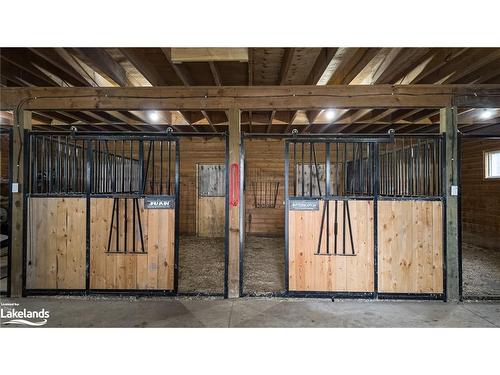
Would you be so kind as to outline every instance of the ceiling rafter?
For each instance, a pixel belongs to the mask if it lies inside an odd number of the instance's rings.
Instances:
[[[174,63],[171,58],[171,48],[161,48],[162,51],[171,67],[182,82],[184,86],[188,87],[193,85],[193,80],[186,68],[182,63]],[[206,120],[214,133],[217,131],[210,118],[206,111],[202,110],[201,112],[203,116]],[[190,122],[190,126],[196,131],[195,126]],[[180,112],[182,116],[186,117],[184,113]]]

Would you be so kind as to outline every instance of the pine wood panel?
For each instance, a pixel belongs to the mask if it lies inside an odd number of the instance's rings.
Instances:
[[[91,289],[150,289],[173,290],[174,284],[175,214],[175,209],[144,209],[144,199],[139,199],[139,209],[141,213],[141,220],[144,237],[144,245],[146,254],[128,254],[107,253],[110,223],[112,215],[113,199],[107,198],[92,198],[91,203],[91,224],[90,285]],[[128,248],[131,249],[133,236],[129,233],[127,240]],[[140,246],[139,231],[137,227],[136,242],[137,250]],[[121,207],[120,214],[124,216],[124,211]],[[132,217],[130,206],[128,217]],[[122,229],[120,234],[124,234]]]
[[[378,221],[378,286],[379,292],[394,293],[443,293],[443,237],[442,214],[442,203],[425,201],[380,201],[378,205],[379,216]]]
[[[28,212],[28,229],[26,279],[28,289],[85,289],[85,268],[86,246],[85,236],[86,216],[86,198],[30,198]]]
[[[324,201],[320,201],[319,211],[289,211],[289,291],[374,292],[374,228],[373,201],[349,201],[354,244],[356,256],[316,255],[319,238]],[[334,202],[330,201],[330,253],[334,252]],[[340,234],[343,225],[342,216],[344,202],[338,201],[338,226]],[[326,223],[323,228],[322,248],[326,248]],[[338,252],[342,252],[342,234],[337,237]],[[350,242],[346,246],[346,254],[351,252]]]
[[[203,237],[224,237],[225,229],[225,197],[198,197],[198,203],[197,222],[198,228],[197,235]]]
[[[461,174],[461,194],[462,198],[461,202],[462,230],[463,242],[473,244],[477,246],[498,250],[500,241],[500,179],[485,179],[484,152],[489,151],[500,150],[500,141],[496,140],[463,140],[462,147]]]

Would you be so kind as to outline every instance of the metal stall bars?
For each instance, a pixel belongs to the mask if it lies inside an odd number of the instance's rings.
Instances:
[[[0,295],[6,296],[10,296],[11,290],[11,266],[12,260],[11,256],[12,248],[12,228],[11,224],[12,202],[12,182],[13,170],[12,161],[13,143],[12,128],[8,128],[0,127],[0,193],[0,223],[1,229],[0,236],[0,274],[1,284]]]
[[[394,142],[394,136],[392,131],[386,136],[350,136],[345,134],[328,136],[294,136],[285,139],[286,254],[285,269],[285,283],[287,295],[296,296],[329,296],[368,297],[373,296],[376,289],[375,275],[367,275],[366,269],[374,269],[376,260],[376,232],[374,223],[376,215],[377,178],[376,159],[379,145]],[[328,259],[320,260],[326,255]],[[332,209],[330,201],[335,205]],[[350,256],[354,260],[346,260]]]
[[[87,243],[86,232],[88,164],[88,147],[84,140],[75,140],[70,132],[27,132],[24,141],[25,174],[24,179],[26,186],[24,193],[24,212],[25,228],[23,250],[23,294],[84,294],[86,289],[86,277],[88,266],[86,261]]]
[[[90,277],[90,290],[105,293],[122,292],[138,294],[170,295],[177,293],[178,279],[178,236],[179,224],[178,219],[179,201],[179,140],[170,130],[165,134],[115,134],[90,138],[93,157],[90,200],[91,204],[90,263],[95,265]],[[108,226],[104,236],[98,234],[103,230],[100,225],[104,220],[103,227]],[[105,222],[101,213],[107,214],[109,219]],[[103,244],[107,247],[102,251]]]
[[[28,222],[25,251],[24,274],[25,294],[80,294],[103,293],[136,294],[174,294],[177,289],[178,235],[179,159],[178,139],[170,131],[163,134],[106,133],[32,132],[26,136],[25,159],[30,168],[25,171],[29,187],[24,197],[30,205],[25,215]],[[155,277],[151,277],[150,269],[155,269]],[[161,253],[164,248],[169,249],[167,254]],[[131,258],[134,254],[145,256]],[[85,236],[80,235],[85,227]],[[148,252],[148,246],[155,250]]]
[[[445,206],[446,202],[443,188],[444,164],[444,139],[441,135],[413,134],[411,135],[396,135],[394,143],[380,146],[378,154],[379,172],[378,234],[378,258],[377,277],[379,298],[445,299],[446,293],[445,257],[446,251],[444,238]]]

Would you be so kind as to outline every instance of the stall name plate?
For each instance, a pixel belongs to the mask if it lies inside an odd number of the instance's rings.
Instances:
[[[144,208],[147,209],[171,209],[175,208],[175,197],[169,196],[150,196],[144,198]]]
[[[303,211],[315,211],[319,210],[319,201],[317,200],[290,200],[290,210]]]

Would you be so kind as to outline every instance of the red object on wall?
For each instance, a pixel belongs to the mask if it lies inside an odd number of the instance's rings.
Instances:
[[[229,202],[231,206],[238,206],[239,202],[239,188],[240,182],[239,177],[240,179],[239,172],[239,167],[238,163],[232,163],[230,169],[230,175],[229,198]]]

